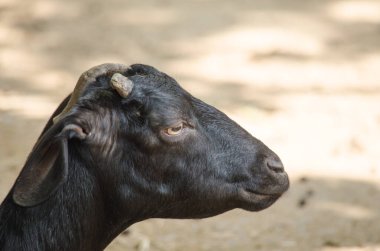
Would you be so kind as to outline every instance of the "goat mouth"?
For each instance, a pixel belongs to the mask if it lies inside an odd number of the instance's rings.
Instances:
[[[264,209],[272,205],[282,194],[283,193],[265,193],[256,191],[251,189],[244,188],[239,190],[239,197],[242,203],[241,206],[242,209],[250,211],[259,211]]]
[[[243,194],[244,192],[246,193],[250,196],[254,196],[260,199],[261,197],[262,199],[269,198],[279,197],[283,194],[281,193],[266,193],[260,192],[247,188],[245,189],[243,189]]]

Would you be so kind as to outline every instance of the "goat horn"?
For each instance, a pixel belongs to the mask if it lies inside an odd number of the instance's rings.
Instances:
[[[129,95],[133,88],[133,83],[131,80],[119,73],[115,73],[112,77],[110,82],[112,87],[118,92],[120,96],[125,98],[126,97]]]
[[[61,113],[53,118],[53,123],[57,123],[65,114],[67,114],[76,103],[83,93],[87,86],[91,83],[95,82],[97,77],[106,74],[118,72],[126,72],[129,67],[121,64],[115,64],[107,63],[96,66],[81,74],[80,78],[78,80],[74,90],[66,106]]]

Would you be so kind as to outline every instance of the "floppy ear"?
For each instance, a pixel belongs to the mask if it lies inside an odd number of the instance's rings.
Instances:
[[[39,140],[28,158],[25,165],[15,183],[12,196],[15,203],[21,206],[34,206],[44,201],[57,190],[59,186],[63,184],[66,180],[68,172],[68,140],[72,138],[77,138],[81,140],[87,136],[81,127],[75,124],[68,124],[61,131],[57,130],[58,125],[54,125],[48,130],[44,134]]]

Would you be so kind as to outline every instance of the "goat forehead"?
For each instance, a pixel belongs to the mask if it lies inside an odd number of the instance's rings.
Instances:
[[[151,88],[156,90],[160,90],[166,93],[174,92],[183,92],[183,90],[175,80],[171,77],[161,72],[156,71],[154,72],[150,72],[143,74],[138,74],[127,76],[127,77],[133,81],[135,85],[142,86],[143,86],[148,89]]]
[[[136,75],[129,78],[136,84],[132,93],[132,98],[141,99],[146,101],[148,106],[156,107],[158,109],[172,108],[172,109],[180,111],[188,105],[188,100],[190,96],[185,90],[181,88],[179,84],[169,77],[164,76],[146,75]]]

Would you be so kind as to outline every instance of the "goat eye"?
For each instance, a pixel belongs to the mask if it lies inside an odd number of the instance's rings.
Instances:
[[[181,124],[178,125],[174,127],[171,127],[164,129],[164,133],[170,136],[174,136],[179,135],[182,131],[184,127],[182,122]]]

